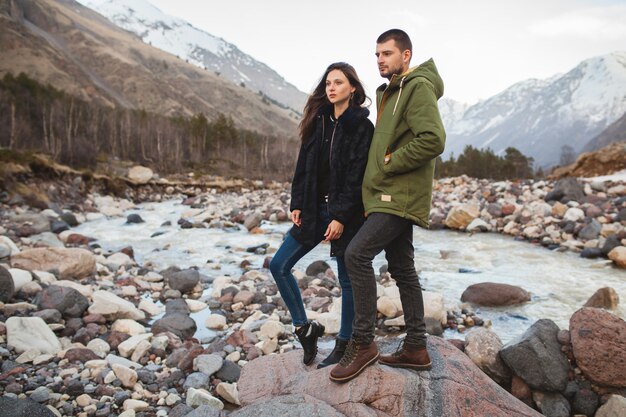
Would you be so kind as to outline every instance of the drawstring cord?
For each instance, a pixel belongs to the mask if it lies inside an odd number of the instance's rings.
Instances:
[[[402,93],[403,83],[406,77],[406,76],[402,78],[400,82],[399,93],[395,103],[394,108],[392,114],[392,116],[395,115],[396,110]]]

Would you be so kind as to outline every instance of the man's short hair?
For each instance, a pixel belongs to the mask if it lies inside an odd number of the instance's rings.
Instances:
[[[412,43],[407,33],[402,30],[398,29],[390,29],[381,34],[378,38],[377,41],[378,44],[386,42],[393,39],[401,52],[408,50],[412,53]]]

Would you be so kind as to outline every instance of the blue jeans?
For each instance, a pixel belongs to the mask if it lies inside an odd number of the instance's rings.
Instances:
[[[304,305],[297,282],[291,271],[295,264],[315,247],[301,244],[288,232],[286,238],[270,262],[270,270],[282,297],[291,315],[293,324],[298,327],[307,324],[307,318]],[[351,338],[354,318],[354,304],[351,284],[348,276],[343,257],[336,257],[338,272],[338,278],[342,291],[342,306],[340,330],[337,336],[338,339],[347,340]],[[319,208],[318,234],[322,237],[330,221],[327,204],[323,202]]]

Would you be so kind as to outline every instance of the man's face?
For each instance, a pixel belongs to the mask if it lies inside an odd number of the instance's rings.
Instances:
[[[396,46],[396,41],[392,39],[385,42],[376,44],[376,51],[377,63],[380,75],[385,78],[390,79],[395,74],[401,74],[407,70],[410,56],[410,52],[408,50],[403,52]]]

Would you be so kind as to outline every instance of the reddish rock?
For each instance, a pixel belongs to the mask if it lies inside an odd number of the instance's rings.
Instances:
[[[514,374],[511,381],[511,393],[514,397],[531,407],[533,403],[531,390],[524,380]]]
[[[504,306],[520,304],[530,301],[530,294],[525,290],[519,287],[511,285],[498,283],[485,282],[471,285],[462,293],[461,301],[483,306]]]
[[[65,357],[70,363],[77,362],[84,363],[90,360],[100,360],[101,358],[97,355],[90,349],[84,348],[74,348],[69,350],[65,353]]]
[[[177,365],[178,368],[185,372],[189,373],[193,371],[193,362],[196,357],[204,353],[204,349],[201,345],[197,345],[188,350],[188,351],[180,360]]]
[[[611,387],[626,388],[626,322],[617,316],[605,310],[584,307],[573,314],[570,320],[570,332],[574,355],[577,364],[587,379],[598,385]]]
[[[458,349],[462,352],[464,352],[465,348],[465,343],[463,340],[459,339],[448,339],[447,341]]]
[[[297,394],[303,394],[321,401],[346,416],[411,416],[418,415],[443,417],[454,416],[541,416],[536,412],[517,400],[483,373],[461,352],[449,343],[437,337],[429,337],[428,342],[429,352],[433,361],[433,369],[428,372],[418,372],[376,364],[369,367],[357,378],[344,384],[336,384],[328,379],[332,366],[320,369],[302,364],[302,352],[298,350],[278,355],[264,356],[246,364],[238,381],[240,400],[244,407],[275,397]]]
[[[93,323],[101,325],[106,324],[106,319],[103,315],[99,314],[88,314],[82,318],[84,323],[87,324]]]
[[[226,343],[235,347],[240,346],[244,348],[244,349],[248,349],[256,344],[258,341],[257,337],[251,332],[247,330],[239,330],[230,335],[226,341]]]
[[[129,338],[131,338],[129,334],[117,331],[111,331],[109,335],[105,338],[105,340],[113,350],[117,349],[118,345]]]
[[[74,233],[68,236],[66,240],[66,244],[68,245],[85,246],[89,245],[90,242],[95,241],[95,239],[80,234]]]
[[[255,295],[255,293],[245,290],[241,290],[243,291],[240,291],[235,295],[233,299],[233,303],[237,303],[240,302],[244,304],[244,305],[248,305],[251,304],[254,299]]]
[[[515,212],[516,208],[516,206],[512,204],[504,204],[501,209],[501,213],[503,216],[507,216],[512,214]]]

